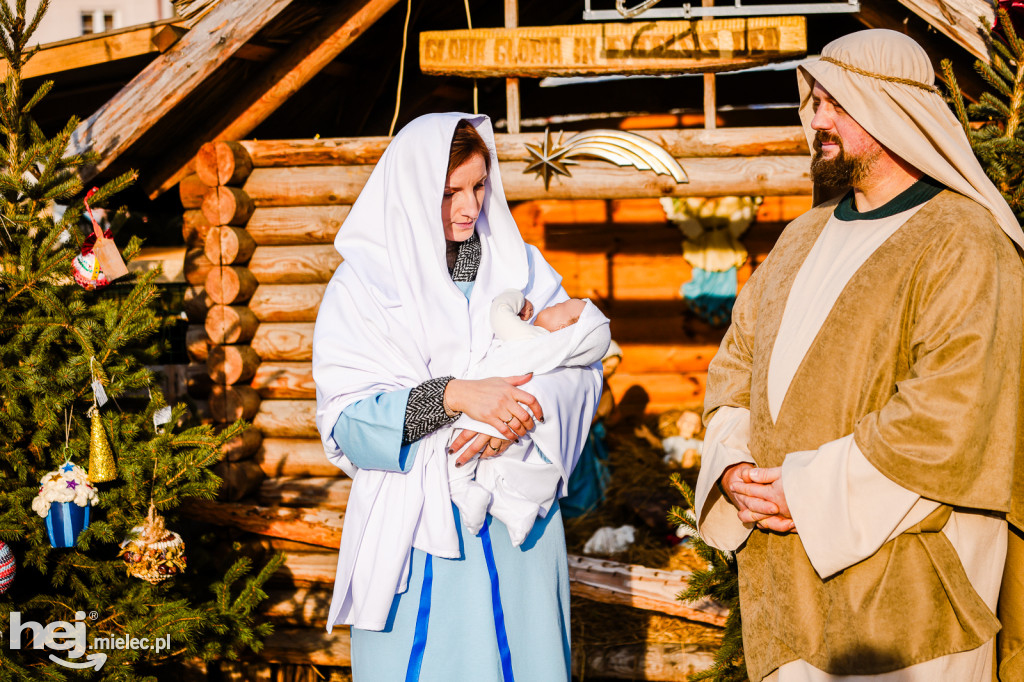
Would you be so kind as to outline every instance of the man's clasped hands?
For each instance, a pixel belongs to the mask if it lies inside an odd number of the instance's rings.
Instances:
[[[753,523],[760,528],[781,533],[796,532],[794,523],[783,488],[782,467],[760,468],[749,463],[743,462],[727,468],[720,479],[723,492],[738,510],[738,518],[745,523]]]

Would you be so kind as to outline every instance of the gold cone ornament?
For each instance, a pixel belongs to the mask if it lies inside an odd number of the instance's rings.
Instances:
[[[112,450],[106,435],[97,406],[94,404],[88,413],[91,419],[90,453],[88,468],[88,478],[94,483],[108,482],[116,479],[116,466]]]

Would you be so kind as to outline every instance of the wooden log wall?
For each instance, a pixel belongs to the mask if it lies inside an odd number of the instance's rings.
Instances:
[[[289,556],[266,610],[282,634],[269,641],[262,660],[308,662],[315,651],[324,665],[348,665],[348,636],[324,637],[321,627],[351,482],[325,458],[315,425],[315,393],[310,362],[314,322],[327,282],[341,260],[332,243],[363,183],[388,142],[387,138],[329,140],[216,142],[204,146],[196,159],[195,172],[180,183],[186,251],[184,273],[192,287],[187,296],[189,372],[187,389],[219,424],[245,418],[254,425],[230,447],[221,468],[228,483],[223,502],[195,504],[190,512],[196,519],[237,528]],[[540,142],[540,135],[501,135],[496,142],[504,180],[523,238],[539,247],[562,276],[570,295],[592,297],[612,318],[613,336],[624,347],[624,361],[611,386],[624,408],[654,412],[702,401],[706,370],[722,334],[687,313],[677,291],[691,271],[681,256],[681,234],[667,223],[657,197],[751,193],[769,196],[745,242],[755,265],[766,254],[783,223],[809,206],[808,154],[799,128],[751,129],[644,131],[681,160],[692,181],[687,185],[670,184],[655,175],[589,160],[572,168],[573,178],[556,178],[549,193],[537,177],[521,173],[528,159],[523,142]],[[600,566],[581,556],[573,559],[572,593],[590,599],[651,609],[718,626],[723,614],[713,605],[682,605],[673,599],[686,578],[641,574],[644,567]],[[706,667],[706,653],[649,651],[642,647],[632,652],[586,652],[576,666],[607,677],[645,675],[647,679],[686,679],[682,671]],[[740,273],[741,282],[750,274],[750,263]]]

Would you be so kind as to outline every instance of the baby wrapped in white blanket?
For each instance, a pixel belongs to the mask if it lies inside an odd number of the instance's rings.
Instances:
[[[570,472],[565,470],[556,451],[551,461],[540,453],[544,448],[559,448],[558,424],[538,422],[532,433],[510,446],[501,456],[468,462],[460,468],[455,466],[456,456],[449,456],[448,473],[451,498],[460,511],[463,525],[475,534],[480,532],[488,512],[507,526],[513,546],[518,546],[525,540],[537,518],[546,516]],[[484,357],[468,371],[466,379],[546,373],[566,366],[588,366],[601,361],[611,341],[608,319],[587,299],[570,299],[545,309],[538,314],[536,327],[520,317],[530,317],[532,306],[518,290],[510,289],[499,294],[491,303],[490,322],[496,337]],[[493,427],[463,416],[454,423],[453,433],[461,428],[502,437]]]

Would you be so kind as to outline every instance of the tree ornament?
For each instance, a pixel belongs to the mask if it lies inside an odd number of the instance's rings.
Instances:
[[[55,548],[67,548],[75,546],[79,533],[90,525],[90,509],[98,500],[98,493],[83,469],[69,462],[65,462],[60,468],[45,474],[41,481],[39,492],[32,502],[32,509],[45,520],[51,546]]]
[[[0,540],[0,594],[5,593],[14,579],[16,572],[16,564],[13,552],[7,544]]]
[[[95,483],[114,481],[116,477],[116,466],[112,450],[103,427],[98,407],[94,404],[88,413],[91,419],[89,470],[88,478]]]
[[[186,566],[185,544],[179,534],[166,529],[163,517],[157,513],[155,506],[151,502],[145,524],[133,528],[128,538],[122,542],[120,555],[126,564],[128,574],[154,584],[161,582],[183,572]]]
[[[94,250],[97,239],[95,233],[90,233],[85,239],[79,255],[74,259],[72,268],[75,281],[81,286],[90,291],[109,285],[111,281],[101,269],[97,262]],[[108,229],[104,235],[111,240],[114,234]]]

